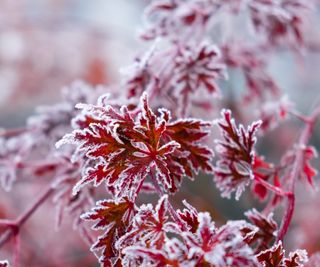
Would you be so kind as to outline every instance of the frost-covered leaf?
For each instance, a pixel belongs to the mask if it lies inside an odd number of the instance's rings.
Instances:
[[[93,208],[91,212],[85,213],[80,217],[83,219],[89,221],[97,221],[93,227],[94,230],[104,230],[104,234],[98,238],[98,240],[92,245],[91,250],[102,250],[102,255],[99,262],[109,262],[109,260],[113,258],[118,257],[118,253],[115,248],[115,244],[118,238],[125,233],[131,221],[132,217],[134,213],[134,204],[126,199],[121,202],[117,203],[111,200],[103,200],[97,202],[97,206]]]
[[[141,265],[141,258],[144,259],[145,266],[188,266],[192,264],[187,258],[187,249],[183,243],[179,240],[174,238],[175,239],[166,240],[164,247],[160,250],[152,248],[140,246],[130,246],[124,249],[123,252],[127,261],[131,260],[136,266]]]
[[[285,252],[284,250],[281,242],[279,242],[279,243],[273,246],[273,247],[258,254],[257,258],[262,265],[264,266],[277,267],[284,266],[280,264],[282,264]]]
[[[244,241],[241,231],[246,223],[242,221],[238,221],[230,222],[218,228],[216,228],[208,213],[198,213],[199,225],[195,234],[188,232],[183,232],[183,237],[189,249],[189,259],[196,259],[197,266],[199,266],[207,264],[219,267],[230,266],[258,266],[258,265],[253,252],[249,246]]]
[[[151,171],[156,171],[157,180],[164,189],[172,192],[176,192],[184,174],[192,178],[193,172],[201,170],[208,172],[212,170],[210,162],[212,151],[199,142],[209,133],[205,130],[211,125],[209,123],[194,119],[170,121],[170,113],[162,108],[158,117],[149,106],[146,93],[141,98],[140,110],[130,112],[126,106],[122,107],[118,113],[111,105],[104,106],[101,102],[97,105],[80,105],[93,118],[98,118],[101,122],[93,122],[83,129],[75,129],[72,134],[67,135],[56,145],[60,146],[65,143],[77,143],[77,150],[74,154],[79,158],[83,157],[95,161],[95,165],[90,164],[84,169],[82,178],[74,188],[74,195],[85,185],[89,183],[99,186],[102,182],[106,182],[107,186],[112,186],[115,196],[119,199],[126,197],[134,199],[138,190],[143,187],[144,180]]]
[[[119,247],[125,247],[128,245],[143,244],[157,249],[161,249],[165,242],[166,238],[166,234],[169,229],[167,225],[168,217],[168,196],[164,195],[159,201],[154,210],[153,206],[150,204],[146,205],[142,205],[138,210],[133,220],[132,226],[129,232],[127,233],[119,239],[118,244]]]
[[[250,222],[259,229],[255,232],[248,241],[251,246],[254,245],[256,251],[260,251],[268,248],[270,243],[276,236],[276,232],[278,228],[277,224],[274,220],[273,218],[273,214],[271,213],[267,216],[266,216],[259,212],[255,209],[253,209],[246,212],[245,215],[250,221]]]
[[[154,39],[159,36],[167,36],[175,40],[184,37],[203,26],[209,21],[210,17],[214,15],[218,5],[212,1],[195,0],[191,1],[184,1],[156,0],[151,2],[149,6],[146,8],[145,13],[146,26],[142,33],[142,38],[147,40]]]
[[[259,254],[257,256],[258,261],[265,267],[303,267],[306,262],[308,261],[307,252],[304,250],[297,250],[295,251],[290,253],[288,258],[285,258],[285,251],[282,245],[281,241],[279,241],[279,242],[269,249],[263,251]]]
[[[256,140],[255,134],[262,122],[258,121],[253,123],[246,129],[241,125],[237,127],[234,120],[231,116],[231,110],[222,110],[222,118],[217,121],[218,126],[222,134],[223,140],[216,140],[217,145],[216,150],[220,158],[214,170],[214,179],[223,196],[226,197],[230,197],[232,192],[236,192],[236,199],[238,199],[246,187],[254,177],[253,172],[253,167],[255,154],[254,147]]]
[[[197,210],[186,201],[184,199],[183,203],[185,207],[181,212],[181,210],[177,210],[177,214],[180,220],[185,224],[186,224],[188,229],[193,233],[194,233],[197,231],[199,224],[198,218],[198,214]]]
[[[188,106],[190,94],[194,93],[199,89],[203,88],[213,95],[219,95],[220,91],[216,80],[226,78],[225,67],[219,60],[220,56],[219,50],[215,47],[207,44],[202,44],[195,48],[191,48],[187,47],[180,50],[178,55],[175,60],[175,70],[174,79],[176,94],[182,102],[185,109]]]
[[[304,45],[303,24],[305,21],[306,13],[310,8],[312,4],[312,1],[291,0],[277,1],[270,1],[258,0],[258,1],[249,1],[249,9],[253,25],[258,33],[261,33],[272,45],[287,44],[293,44],[297,47]]]
[[[99,220],[93,227],[95,230],[108,228],[110,225],[113,226],[113,224],[118,225],[126,224],[129,220],[132,215],[134,208],[134,204],[127,199],[119,203],[116,203],[111,200],[102,200],[97,202],[97,206],[90,212],[84,213],[81,217],[82,219],[91,221],[92,220]]]
[[[181,152],[181,155],[177,154],[175,160],[179,162],[183,166],[184,172],[187,176],[192,177],[194,172],[197,173],[201,170],[207,173],[212,172],[213,168],[211,162],[213,155],[212,150],[205,146],[201,144],[202,139],[206,137],[209,133],[207,129],[212,125],[208,122],[203,121],[196,119],[183,119],[168,124],[167,128],[164,134],[173,140],[177,142],[181,146],[176,150]]]

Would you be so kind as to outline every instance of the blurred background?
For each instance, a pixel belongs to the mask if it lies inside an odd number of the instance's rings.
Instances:
[[[138,39],[136,35],[141,18],[144,1],[129,1],[121,0],[113,1],[45,0],[20,1],[2,0],[0,6],[0,127],[12,127],[23,124],[27,116],[33,112],[34,107],[40,104],[47,104],[56,102],[60,97],[60,89],[78,78],[92,84],[108,84],[118,80],[119,67],[127,65],[133,60],[133,53],[137,52]]]
[[[77,0],[1,0],[0,7],[0,128],[22,127],[28,117],[33,113],[36,106],[55,103],[60,99],[60,89],[76,80],[83,80],[93,85],[102,84],[111,84],[119,82],[119,68],[131,64],[136,54],[144,50],[145,45],[136,37],[142,22],[141,17],[144,8],[149,1],[143,0],[121,0],[113,1],[97,0],[93,1]],[[320,31],[316,25],[320,25],[320,16],[315,16],[310,23],[315,27],[308,34],[308,41],[312,48],[301,56],[281,51],[271,58],[270,72],[298,109],[307,114],[320,102],[320,36]],[[230,200],[222,200],[210,177],[199,177],[197,182],[185,181],[183,189],[176,197],[177,203],[185,199],[202,211],[209,210],[215,220],[222,222],[229,218],[236,219],[243,219],[243,212],[255,205],[259,208],[263,206],[249,193],[244,195],[239,203]],[[314,214],[320,202],[319,193],[311,193],[310,188],[303,187],[301,195],[306,196],[299,200],[292,230],[298,233],[291,238],[293,246],[307,247],[311,253],[320,249],[320,234],[310,233],[310,224],[316,224],[320,218]],[[78,236],[64,234],[63,239],[64,245],[57,249],[56,254],[49,259],[38,257],[33,266],[95,266],[96,260]],[[274,151],[283,151],[296,140],[302,124],[291,122],[270,133],[259,145],[259,150],[270,157],[274,156]],[[42,213],[37,213],[33,219],[33,228],[43,233],[45,240],[34,240],[32,230],[24,233],[25,240],[40,253],[61,242],[62,235],[48,229],[48,225],[41,224]],[[312,141],[319,151],[320,143],[319,126]],[[78,242],[71,255],[65,255],[64,246],[71,246]],[[231,77],[232,87],[236,88],[241,81],[236,74]],[[22,185],[18,185],[28,199],[34,191],[30,191]],[[28,251],[26,246],[23,257],[34,257],[34,251]],[[19,211],[23,210],[24,205],[15,203],[12,207]],[[2,210],[0,202],[0,211],[14,216],[11,211]],[[312,220],[305,221],[302,213],[307,214]],[[63,232],[67,232],[71,227],[67,225]],[[313,238],[312,242],[307,242],[309,236]],[[48,260],[53,265],[47,265]],[[319,185],[319,178],[315,183]],[[319,163],[315,166],[319,169]],[[63,259],[58,261],[56,257]]]

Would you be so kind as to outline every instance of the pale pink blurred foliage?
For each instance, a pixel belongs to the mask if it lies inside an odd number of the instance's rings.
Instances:
[[[0,111],[7,116],[18,116],[14,113],[20,109],[30,113],[32,106],[42,102],[51,103],[59,99],[57,90],[75,80],[83,79],[93,85],[104,84],[113,80],[115,70],[111,63],[110,53],[113,51],[112,44],[116,30],[104,28],[104,26],[90,18],[90,12],[86,17],[86,13],[80,9],[83,4],[68,0],[54,1],[48,0],[37,3],[33,1],[10,1],[6,0],[1,2],[0,19],[0,81],[1,89]]]

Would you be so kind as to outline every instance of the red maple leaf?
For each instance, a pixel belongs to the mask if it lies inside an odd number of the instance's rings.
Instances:
[[[161,250],[153,248],[149,248],[140,246],[131,246],[124,249],[123,252],[126,256],[128,258],[132,261],[133,260],[133,266],[139,266],[143,265],[141,261],[143,259],[144,266],[168,266],[177,267],[181,266],[188,265],[187,249],[185,245],[179,240],[175,238],[171,239],[168,239],[164,245],[165,245]]]
[[[273,247],[258,254],[257,258],[262,265],[267,267],[283,267],[282,263],[284,256],[285,251],[284,250],[280,241],[279,243],[273,246]]]
[[[118,256],[115,247],[116,240],[122,235],[123,235],[128,227],[132,217],[134,213],[134,204],[127,199],[125,199],[121,202],[117,203],[111,200],[104,200],[97,202],[97,206],[90,212],[86,213],[81,216],[82,219],[90,221],[97,221],[93,228],[95,230],[104,229],[104,234],[98,238],[98,240],[92,246],[92,250],[102,249],[102,255],[100,261],[105,263]]]
[[[284,249],[281,241],[279,241],[279,242],[269,249],[261,252],[261,253],[257,255],[257,258],[260,263],[265,267],[300,267],[304,266],[304,263],[308,261],[307,252],[304,250],[297,250],[289,254],[289,258],[285,258],[285,251]]]
[[[192,233],[195,233],[199,227],[198,214],[197,210],[187,202],[184,199],[183,204],[187,207],[182,210],[177,210],[177,214],[179,218],[187,227]]]
[[[176,150],[181,152],[181,155],[184,160],[179,161],[183,167],[186,174],[190,177],[192,177],[192,171],[197,173],[201,170],[207,172],[207,173],[212,172],[213,168],[210,162],[213,156],[213,152],[207,147],[201,144],[202,139],[206,137],[210,133],[204,129],[211,127],[211,123],[203,121],[196,119],[183,119],[168,124],[167,128],[164,134],[174,141],[178,142],[181,146]],[[176,155],[176,160],[178,160],[179,154]]]
[[[254,145],[256,141],[255,134],[261,123],[261,121],[254,122],[246,129],[241,125],[237,127],[233,118],[232,119],[230,110],[222,110],[222,118],[217,121],[217,122],[222,134],[223,140],[216,140],[217,145],[216,149],[220,158],[214,170],[215,175],[214,179],[223,196],[226,197],[230,197],[232,192],[236,191],[236,198],[238,200],[244,189],[254,177],[253,173],[254,155],[255,157]]]
[[[175,85],[175,94],[181,102],[183,106],[183,115],[190,102],[190,96],[201,88],[203,88],[213,95],[219,95],[220,91],[216,80],[226,78],[225,65],[219,62],[220,56],[219,50],[214,46],[203,43],[199,46],[195,47],[184,47],[180,49],[178,55],[175,59],[175,71],[173,81]]]
[[[269,243],[276,237],[276,231],[278,227],[277,224],[272,217],[274,216],[271,212],[267,217],[259,212],[255,209],[251,209],[253,210],[248,211],[245,213],[246,217],[250,220],[252,224],[258,228],[258,232],[257,230],[251,237],[248,243],[252,246],[253,245],[255,245],[255,249],[256,251],[260,251],[268,248],[269,247]]]
[[[245,227],[246,223],[242,221],[238,221],[230,222],[218,228],[216,228],[208,213],[199,213],[198,215],[199,225],[196,233],[187,232],[183,232],[183,237],[189,249],[189,259],[196,260],[196,266],[215,266],[219,267],[230,266],[250,266],[254,267],[258,266],[257,262],[252,251],[246,243],[245,243],[240,230]]]
[[[58,144],[69,143],[75,143],[79,146],[74,155],[83,155],[89,160],[95,160],[96,165],[86,164],[90,167],[85,169],[83,177],[74,188],[75,195],[85,184],[93,182],[95,186],[99,186],[102,182],[106,182],[108,187],[113,187],[114,195],[119,198],[126,197],[134,199],[137,193],[143,186],[144,180],[150,172],[156,170],[158,182],[166,191],[175,192],[184,175],[192,176],[192,170],[210,172],[212,168],[210,161],[213,152],[199,143],[208,133],[205,128],[210,127],[209,123],[193,119],[170,122],[170,113],[166,110],[160,110],[160,117],[156,115],[150,108],[147,99],[147,93],[141,97],[141,110],[130,112],[126,106],[122,107],[119,112],[110,106],[96,105],[80,105],[93,117],[97,117],[104,123],[90,123],[88,127],[76,130],[71,134],[65,136]]]
[[[166,234],[171,228],[171,224],[167,223],[168,219],[167,212],[168,214],[168,196],[164,195],[159,201],[154,211],[152,204],[142,205],[133,219],[131,230],[129,232],[119,239],[118,243],[117,243],[119,247],[125,247],[129,245],[137,245],[142,244],[145,246],[160,249],[162,248],[165,242],[166,238]]]

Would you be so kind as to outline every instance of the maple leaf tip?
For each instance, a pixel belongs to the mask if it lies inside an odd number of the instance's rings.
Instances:
[[[72,195],[75,196],[79,193],[80,190],[83,185],[81,182],[83,181],[79,181],[73,188],[72,191]]]
[[[148,101],[148,93],[147,92],[143,92],[142,96],[141,97],[142,102]]]
[[[85,109],[88,105],[89,104],[81,103],[77,103],[75,106],[75,108],[81,110],[81,109]]]

